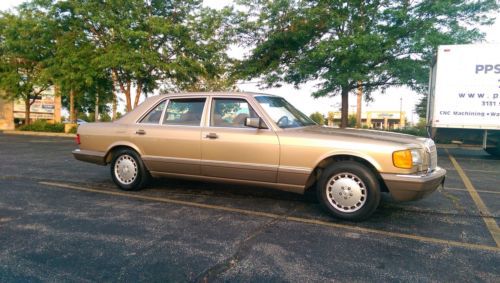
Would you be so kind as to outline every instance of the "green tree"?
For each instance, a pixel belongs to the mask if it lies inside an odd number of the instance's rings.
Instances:
[[[428,77],[428,67],[437,46],[442,44],[466,43],[480,40],[483,35],[477,30],[477,25],[492,24],[493,18],[487,13],[498,8],[494,0],[463,1],[447,0],[440,1],[428,0],[412,1],[404,0],[394,1],[384,0],[374,1],[352,0],[342,1],[306,0],[240,0],[241,4],[248,8],[248,19],[245,27],[247,31],[242,37],[242,43],[255,47],[251,54],[241,65],[241,76],[246,79],[262,76],[267,86],[276,86],[283,82],[299,85],[308,81],[317,80],[318,90],[313,93],[315,97],[336,95],[340,93],[342,100],[342,112],[341,127],[346,127],[348,123],[348,94],[357,88],[359,82],[366,96],[376,89],[383,89],[396,85],[406,85],[417,91],[425,89]]]
[[[427,113],[427,95],[424,95],[420,101],[419,101],[415,107],[415,111],[416,111],[420,118],[424,118],[425,120]]]
[[[226,9],[220,12],[202,7],[202,0],[145,1],[141,0],[119,0],[107,1],[85,0],[68,0],[56,2],[63,10],[62,15],[78,19],[83,25],[84,32],[98,50],[99,55],[94,62],[99,67],[110,71],[114,84],[125,96],[127,112],[138,104],[141,94],[151,92],[161,83],[174,89],[183,88],[195,84],[200,77],[212,78],[216,75],[220,75],[221,68],[226,62],[225,52],[229,38],[225,28],[225,15],[232,13]],[[136,90],[135,98],[132,97],[131,91],[134,86]]]
[[[112,102],[112,86],[111,73],[106,69],[99,66],[96,61],[100,54],[98,49],[87,36],[82,21],[71,13],[67,13],[68,5],[64,2],[59,2],[54,4],[50,3],[44,7],[48,10],[53,21],[53,36],[55,40],[54,55],[49,61],[49,68],[51,75],[60,88],[63,98],[63,105],[67,106],[70,111],[70,121],[74,122],[77,116],[75,112],[95,113],[96,107],[101,111],[107,111],[106,103]]]
[[[347,126],[353,128],[356,126],[356,121],[357,123],[356,115],[354,114],[352,114],[348,116],[348,122]]]
[[[313,113],[312,113],[309,117],[318,124],[320,125],[324,125],[325,121],[324,115],[319,112],[315,112]]]
[[[88,116],[91,121],[98,121],[96,114],[96,105],[101,118],[107,117],[110,110],[109,104],[112,103],[113,97],[112,89],[113,87],[112,81],[108,78],[102,79],[97,77],[92,79],[92,82],[84,88],[78,91],[78,94],[72,98],[68,90],[62,97],[62,105],[68,109],[71,109],[71,99],[73,99],[73,111],[76,118],[80,113],[91,114]],[[106,121],[111,120],[111,119],[106,119]]]
[[[24,101],[25,109],[25,124],[30,124],[30,110],[31,106],[40,95],[52,86],[51,78],[47,69],[47,61],[53,54],[53,41],[51,37],[50,21],[45,12],[35,9],[30,4],[25,4],[18,7],[15,13],[4,13],[0,14],[0,89],[4,89],[6,99],[13,100],[19,99]]]

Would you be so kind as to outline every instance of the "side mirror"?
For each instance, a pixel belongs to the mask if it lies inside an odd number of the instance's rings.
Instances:
[[[267,129],[267,127],[264,122],[260,117],[256,118],[251,118],[247,117],[244,124],[245,126],[260,129]]]

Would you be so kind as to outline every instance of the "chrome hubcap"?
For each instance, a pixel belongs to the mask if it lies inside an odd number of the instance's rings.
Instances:
[[[326,192],[329,203],[336,209],[342,212],[355,212],[365,205],[367,194],[366,186],[359,177],[351,173],[339,173],[330,178],[326,186]]]
[[[114,168],[115,178],[121,183],[127,185],[133,183],[137,177],[138,167],[136,162],[134,158],[128,155],[121,155],[116,161]]]

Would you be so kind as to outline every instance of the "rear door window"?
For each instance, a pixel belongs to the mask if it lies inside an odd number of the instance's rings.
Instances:
[[[164,117],[163,122],[164,125],[181,125],[200,126],[202,116],[206,98],[182,98],[178,99],[171,99],[168,104]]]

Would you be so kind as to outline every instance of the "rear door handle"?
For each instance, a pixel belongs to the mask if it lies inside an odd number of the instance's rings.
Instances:
[[[206,135],[206,138],[213,139],[217,139],[218,137],[219,136],[215,133],[210,133]]]
[[[137,130],[136,133],[136,134],[141,135],[145,135],[146,133],[144,130],[140,129],[141,130]]]

